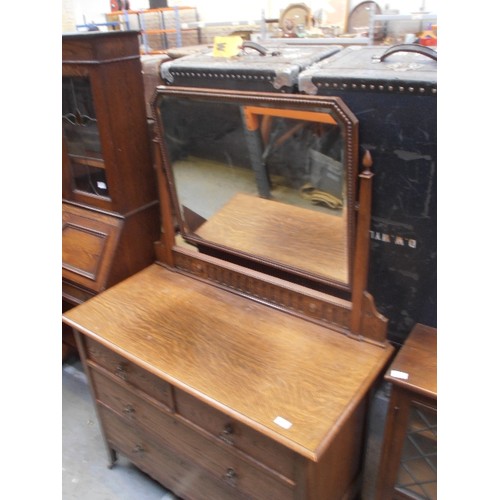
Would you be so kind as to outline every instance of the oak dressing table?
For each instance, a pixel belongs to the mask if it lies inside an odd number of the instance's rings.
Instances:
[[[387,320],[377,312],[373,298],[366,292],[371,186],[370,157],[366,155],[358,175],[357,121],[339,99],[158,87],[155,95],[156,160],[162,217],[162,235],[156,246],[157,262],[63,315],[64,321],[74,329],[112,466],[120,453],[181,498],[204,499],[353,499],[359,490],[366,416],[371,390],[385,369],[394,350],[386,340]],[[335,178],[343,198],[335,209],[295,197],[305,179],[296,184],[275,168],[289,149],[288,137],[304,142],[304,147],[313,149],[308,166],[332,174],[340,162],[345,170]],[[311,224],[328,212],[337,236],[325,233],[325,241],[341,240],[331,253],[340,257],[318,269],[312,261],[315,248],[307,234],[329,229],[323,222],[313,226],[305,235],[300,217],[286,216],[303,210]],[[259,122],[257,136],[249,137],[240,112],[248,106],[285,110]],[[273,208],[263,212],[262,204],[274,204],[283,214],[263,236],[258,230],[252,236],[254,247],[240,245],[255,220],[272,220]],[[334,117],[333,123],[305,121],[300,117],[309,110]],[[315,177],[317,199],[332,199],[333,194]],[[234,202],[239,206],[228,214],[241,218],[241,223],[228,224],[224,216]],[[270,192],[264,196],[259,191],[259,175],[267,177]],[[224,195],[219,189],[231,179],[238,185]],[[261,158],[264,170],[256,168],[255,158]],[[240,181],[250,178],[255,182],[243,185]],[[296,230],[294,238],[285,237]]]

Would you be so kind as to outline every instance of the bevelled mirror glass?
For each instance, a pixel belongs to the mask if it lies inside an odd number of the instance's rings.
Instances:
[[[179,88],[159,87],[155,98],[156,124],[179,229],[178,244],[296,282],[326,284],[347,290],[351,288],[354,229],[354,203],[357,169],[357,120],[339,98]]]

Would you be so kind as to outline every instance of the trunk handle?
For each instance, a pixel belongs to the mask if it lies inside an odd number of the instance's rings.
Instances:
[[[429,57],[437,62],[437,52],[429,47],[416,44],[398,44],[388,48],[381,56],[374,56],[373,58],[375,62],[383,62],[386,58],[395,53],[400,52],[412,52],[420,54]]]
[[[263,56],[268,55],[269,51],[266,47],[253,41],[247,41],[249,40],[245,41],[244,41],[241,47],[243,50],[249,48],[253,49],[260,53]],[[270,55],[273,56],[278,56],[282,54],[278,51],[272,51]]]

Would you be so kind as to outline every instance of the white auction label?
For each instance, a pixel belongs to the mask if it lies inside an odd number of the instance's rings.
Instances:
[[[289,429],[292,425],[292,423],[280,416],[279,416],[274,419],[274,423],[285,429]]]
[[[391,370],[390,375],[395,378],[404,379],[402,380],[407,380],[409,376],[408,373],[399,371],[397,370]]]

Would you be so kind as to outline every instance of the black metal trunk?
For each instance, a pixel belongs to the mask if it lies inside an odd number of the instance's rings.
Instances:
[[[350,47],[304,71],[299,76],[299,91],[308,94],[340,96],[359,120],[360,158],[365,150],[370,150],[374,163],[374,184],[372,218],[370,268],[368,288],[375,297],[378,309],[389,318],[389,338],[398,343],[402,343],[416,322],[437,326],[437,244],[436,240],[437,224],[436,200],[437,190],[437,53],[431,49],[414,45],[391,47]]]
[[[189,55],[163,64],[161,68],[161,76],[166,85],[252,91],[292,93],[297,92],[298,77],[300,72],[317,62],[340,51],[342,46],[306,46],[294,47],[268,44],[264,45],[244,41],[240,55],[232,57],[214,57],[212,49],[207,48],[206,52]]]

